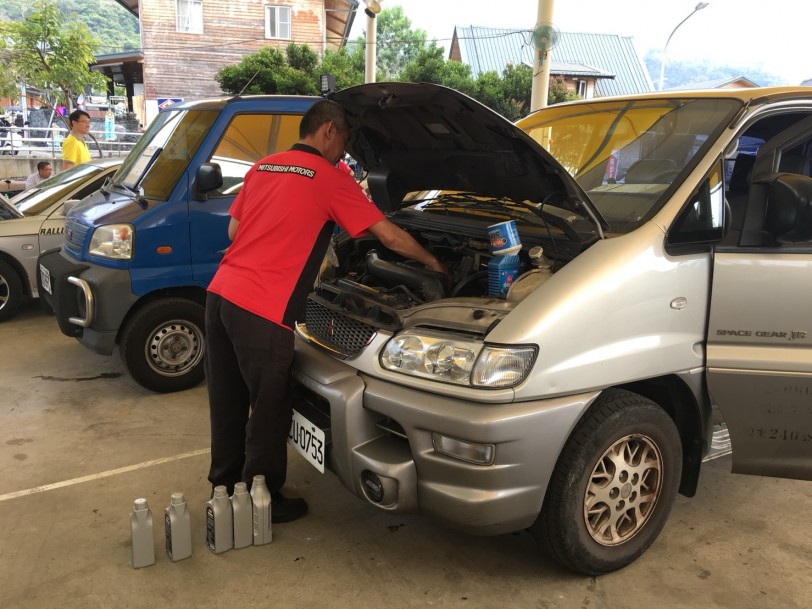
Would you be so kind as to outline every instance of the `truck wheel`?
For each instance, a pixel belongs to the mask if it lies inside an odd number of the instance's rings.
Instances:
[[[600,396],[587,415],[578,425],[564,447],[550,481],[541,514],[532,528],[535,535],[553,557],[568,568],[590,576],[613,571],[630,564],[653,543],[666,522],[678,489],[682,467],[682,448],[679,434],[673,421],[665,411],[646,398],[627,391],[610,389]]]
[[[23,295],[22,280],[16,272],[9,264],[4,261],[0,260],[0,321],[4,321],[11,318],[17,311],[22,301]]]
[[[204,350],[204,306],[190,300],[181,298],[170,298],[151,303],[135,313],[123,330],[120,341],[120,352],[125,366],[134,379],[142,386],[155,392],[166,393],[184,390],[198,385],[204,378],[203,358]]]

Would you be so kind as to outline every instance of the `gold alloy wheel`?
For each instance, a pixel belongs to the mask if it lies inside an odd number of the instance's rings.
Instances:
[[[595,542],[604,546],[614,546],[626,542],[641,530],[653,512],[661,492],[663,476],[663,459],[659,449],[652,439],[642,434],[632,434],[617,440],[600,458],[592,472],[584,498],[584,517],[587,530]]]

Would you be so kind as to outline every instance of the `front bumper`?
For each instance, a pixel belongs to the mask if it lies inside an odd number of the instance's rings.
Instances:
[[[55,313],[60,330],[66,335],[77,338],[82,344],[97,353],[105,355],[112,355],[119,329],[127,313],[138,298],[132,292],[129,272],[125,269],[112,269],[91,264],[78,262],[64,254],[61,250],[52,250],[42,254],[38,259],[37,272],[37,281],[40,296]],[[42,283],[42,271],[40,267],[44,267],[50,275],[51,293],[44,289]]]
[[[327,465],[350,491],[378,507],[391,512],[418,512],[431,515],[451,526],[470,533],[489,535],[521,530],[531,525],[539,514],[549,479],[563,446],[576,423],[598,392],[522,403],[485,404],[436,395],[362,375],[354,368],[297,339],[295,360],[292,370],[294,408],[325,431],[327,442]],[[432,441],[433,432],[470,443],[495,445],[494,462],[490,465],[473,464],[435,451]],[[367,471],[376,474],[385,490],[382,500],[374,501],[361,476]]]

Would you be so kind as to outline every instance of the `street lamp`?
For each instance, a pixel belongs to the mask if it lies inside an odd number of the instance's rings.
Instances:
[[[376,16],[381,10],[381,5],[379,0],[364,0],[366,7],[364,12],[367,16],[366,58],[365,63],[365,83],[374,83],[376,80],[376,53],[377,39]]]
[[[659,81],[659,90],[663,90],[665,64],[667,48],[670,41],[677,29],[691,17],[696,12],[705,8],[709,5],[709,2],[699,2],[691,13],[686,17],[673,29],[668,38],[662,53],[660,70]]]

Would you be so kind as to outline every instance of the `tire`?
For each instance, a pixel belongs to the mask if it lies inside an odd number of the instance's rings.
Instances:
[[[204,340],[204,306],[194,301],[181,298],[167,298],[149,304],[134,314],[122,331],[120,342],[120,353],[125,366],[135,381],[145,388],[158,393],[166,393],[184,390],[198,385],[204,379],[203,357],[205,345]]]
[[[667,413],[647,398],[627,391],[611,389],[601,395],[567,441],[549,483],[542,511],[532,528],[533,533],[555,560],[570,569],[588,575],[598,575],[622,568],[643,554],[660,533],[667,519],[677,493],[682,471],[682,445],[676,426]]]
[[[23,293],[22,280],[15,270],[6,261],[0,260],[0,321],[4,321],[9,319],[15,315],[23,299]]]

